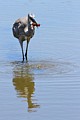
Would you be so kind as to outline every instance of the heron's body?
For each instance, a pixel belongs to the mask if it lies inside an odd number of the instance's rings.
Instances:
[[[24,60],[24,56],[23,45],[23,41],[25,41],[26,39],[27,43],[25,56],[27,61],[27,56],[28,44],[30,40],[33,36],[35,32],[35,26],[39,26],[35,20],[33,16],[28,14],[28,16],[27,17],[19,18],[19,19],[14,22],[16,23],[14,23],[12,28],[14,37],[16,37],[19,41],[21,46],[23,58],[23,62]]]

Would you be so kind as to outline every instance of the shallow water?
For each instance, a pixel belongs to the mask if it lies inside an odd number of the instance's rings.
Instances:
[[[25,119],[34,120],[39,120],[43,119],[50,120],[80,120],[80,52],[79,54],[80,46],[80,32],[79,34],[80,28],[80,4],[79,0],[61,0],[51,1],[47,0],[41,1],[34,0],[12,1],[6,0],[6,2],[0,0],[0,11],[2,11],[0,15],[0,22],[1,20],[0,29],[1,33],[0,42],[0,120],[22,120],[20,119],[27,120]],[[36,19],[41,25],[39,29],[36,29],[35,35],[30,42],[29,46],[28,57],[28,62],[21,63],[22,59],[20,46],[17,39],[13,37],[11,28],[14,21],[18,18],[26,15],[31,11],[36,14]],[[26,43],[24,42],[24,48]]]

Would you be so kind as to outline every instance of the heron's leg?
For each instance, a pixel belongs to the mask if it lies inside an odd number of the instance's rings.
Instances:
[[[27,58],[28,48],[29,41],[27,40],[26,50],[25,54],[26,60],[27,62]]]
[[[19,40],[22,52],[23,61],[21,62],[24,62],[24,54],[23,45],[23,41]]]

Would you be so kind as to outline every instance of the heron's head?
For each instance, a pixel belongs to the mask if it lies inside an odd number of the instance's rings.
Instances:
[[[32,24],[34,28],[35,26],[38,27],[41,25],[37,23],[35,19],[35,15],[33,14],[28,14],[28,18],[29,18],[31,22],[31,26]]]

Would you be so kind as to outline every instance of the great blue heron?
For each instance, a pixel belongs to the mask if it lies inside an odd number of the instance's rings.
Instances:
[[[27,57],[28,45],[30,40],[33,36],[35,32],[35,27],[37,27],[41,25],[39,24],[38,24],[34,18],[34,15],[32,14],[28,14],[28,16],[21,18],[18,19],[18,21],[17,19],[13,25],[12,29],[14,37],[16,37],[18,39],[21,46],[23,59],[24,62],[24,54],[23,45],[23,41],[27,40],[26,50],[25,54],[26,60],[27,62]]]

